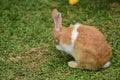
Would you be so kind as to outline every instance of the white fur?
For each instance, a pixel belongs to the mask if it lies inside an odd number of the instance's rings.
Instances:
[[[105,68],[109,67],[111,63],[110,62],[109,60],[103,67],[104,68]]]
[[[56,48],[59,50],[63,50],[61,46],[60,45],[56,45]]]
[[[71,39],[72,39],[72,43],[74,46],[74,43],[78,35],[77,29],[78,29],[79,26],[80,28],[80,24],[78,23],[77,22],[74,26],[74,28],[72,32]]]
[[[74,46],[75,41],[78,35],[77,29],[78,29],[79,26],[80,28],[80,24],[78,23],[74,25],[74,29],[73,29],[71,37],[71,45],[62,44],[62,43],[58,45],[56,45],[56,48],[59,50],[65,51],[67,53],[73,56],[72,54]]]
[[[67,52],[65,53],[71,54],[73,50],[73,45],[60,44],[58,45],[56,45],[56,48],[59,50]]]

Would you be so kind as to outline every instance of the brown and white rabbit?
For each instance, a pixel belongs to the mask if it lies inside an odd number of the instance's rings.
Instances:
[[[52,12],[52,16],[54,23],[54,30],[53,35],[54,33],[54,39],[56,43],[56,47],[59,51],[60,50],[64,51],[74,57],[75,61],[72,61],[68,62],[68,66],[72,67],[73,68],[78,68],[92,70],[97,70],[101,68],[105,68],[109,67],[110,63],[110,60],[109,62],[112,52],[110,46],[101,32],[95,28],[90,26],[82,25],[78,23],[74,25],[69,25],[71,26],[67,28],[62,26],[62,20],[61,13],[54,9]]]

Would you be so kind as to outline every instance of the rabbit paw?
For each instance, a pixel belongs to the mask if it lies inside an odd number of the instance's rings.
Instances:
[[[69,63],[68,61],[68,66],[73,68],[77,68],[78,64],[74,61],[70,61]]]

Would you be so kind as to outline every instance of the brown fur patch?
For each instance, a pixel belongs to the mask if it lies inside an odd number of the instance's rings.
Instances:
[[[77,39],[75,43],[75,48],[74,52],[75,56],[78,61],[79,63],[79,61],[84,64],[88,65],[85,67],[92,65],[90,66],[94,67],[96,66],[97,68],[101,68],[110,58],[111,54],[111,50],[110,47],[102,33],[95,28],[94,27],[90,27],[82,25],[82,26],[78,28],[78,30],[79,34]],[[86,64],[91,64],[89,65]]]
[[[54,37],[55,41],[57,38],[59,41],[59,43],[61,43],[69,45],[71,44],[71,38],[73,27],[65,28],[66,27],[61,27],[60,31],[58,31],[54,30]]]

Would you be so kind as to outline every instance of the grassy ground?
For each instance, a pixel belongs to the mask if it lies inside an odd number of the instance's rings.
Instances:
[[[74,6],[70,6],[68,3],[68,0],[0,0],[0,80],[119,80],[120,78],[120,1],[114,0],[80,0],[78,4]],[[53,41],[52,35],[53,23],[51,17],[51,10],[53,9],[55,8],[62,12],[63,14],[63,25],[67,27],[69,24],[79,22],[83,24],[95,26],[103,33],[108,41],[111,45],[113,51],[113,55],[111,60],[112,64],[108,69],[97,71],[88,71],[77,69],[73,69],[67,66],[67,62],[73,59],[73,58],[63,52],[61,52],[55,49],[55,45]]]

